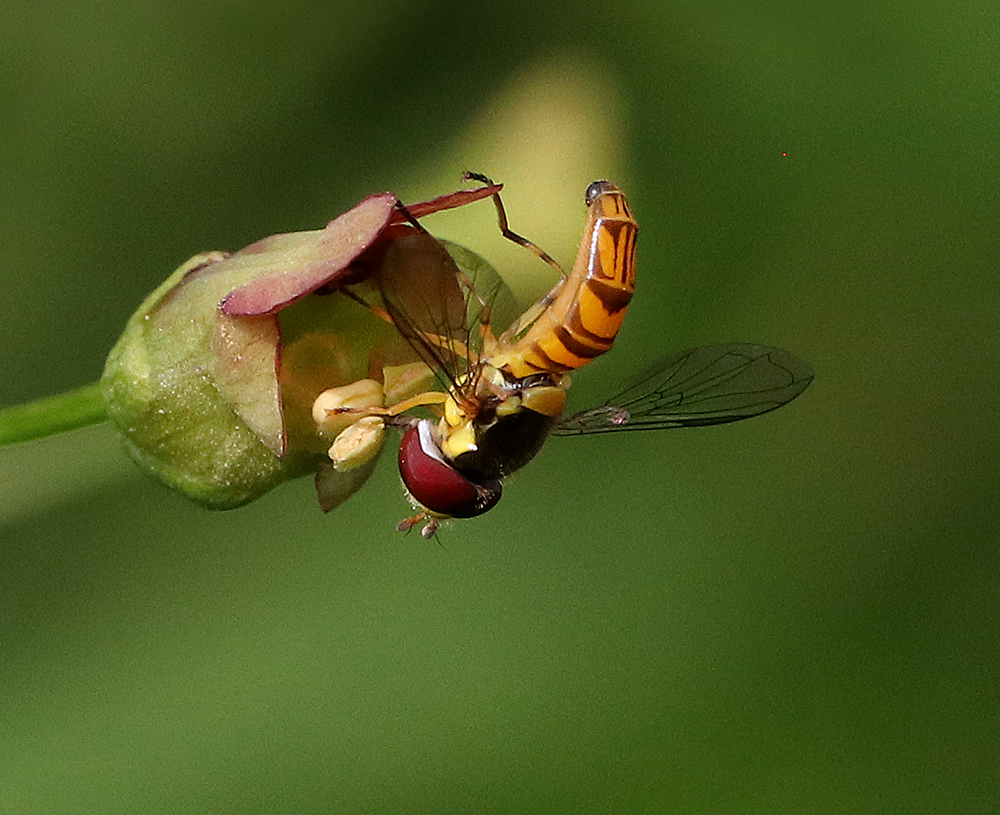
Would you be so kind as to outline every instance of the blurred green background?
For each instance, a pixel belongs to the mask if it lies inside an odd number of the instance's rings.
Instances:
[[[207,249],[236,249],[272,232],[317,228],[367,194],[389,188],[413,202],[452,190],[467,167],[503,180],[512,225],[570,264],[583,220],[582,194],[589,181],[607,176],[625,187],[641,224],[639,289],[615,352],[574,378],[580,407],[663,353],[710,342],[753,341],[784,346],[813,362],[818,380],[795,405],[753,422],[701,431],[556,440],[510,484],[497,510],[444,530],[440,546],[392,530],[407,510],[390,455],[358,497],[324,517],[307,480],[288,484],[246,509],[215,515],[140,476],[103,426],[0,452],[0,813],[980,813],[1000,811],[998,404],[1000,8],[988,4],[621,1],[482,4],[455,2],[92,3],[6,4],[0,12],[0,166],[4,405],[73,388],[99,377],[105,355],[139,300],[188,256]],[[546,267],[499,238],[487,203],[428,221],[429,228],[491,257],[525,299],[551,283]]]

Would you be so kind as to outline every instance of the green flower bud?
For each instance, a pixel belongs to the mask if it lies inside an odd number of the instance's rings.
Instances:
[[[394,275],[421,277],[420,259],[412,246],[418,230],[406,223],[395,196],[385,193],[370,197],[320,230],[271,236],[234,253],[211,252],[196,256],[178,269],[142,303],[108,357],[102,381],[108,414],[123,438],[127,452],[143,469],[207,507],[223,509],[244,505],[287,479],[314,472],[322,508],[329,510],[357,491],[373,470],[383,443],[383,422],[374,420],[352,428],[367,408],[388,407],[433,386],[433,374],[392,324],[358,301],[358,297],[377,308],[379,277],[387,258],[393,258]],[[445,247],[465,274],[501,289],[496,273],[471,252],[424,237],[419,245]],[[417,216],[486,197],[491,189],[466,191],[409,208]],[[353,385],[342,406],[358,413],[323,412],[319,396]],[[412,280],[414,293],[426,292],[419,279]]]

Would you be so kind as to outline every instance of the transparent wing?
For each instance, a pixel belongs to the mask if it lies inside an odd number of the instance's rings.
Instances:
[[[376,279],[385,308],[397,329],[421,358],[438,376],[447,389],[476,362],[479,353],[477,332],[469,329],[470,321],[468,300],[471,293],[461,282],[462,278],[456,263],[443,245],[427,233],[416,229],[408,229],[406,233],[391,242],[379,267]]]
[[[729,344],[695,348],[665,359],[645,371],[604,404],[562,419],[553,431],[557,436],[632,430],[706,426],[742,420],[773,410],[791,401],[805,390],[814,377],[810,366],[786,351],[774,347],[746,344]]]
[[[398,330],[422,360],[435,372],[445,389],[453,388],[456,379],[478,364],[483,350],[482,326],[496,324],[505,325],[514,320],[519,311],[516,301],[509,289],[491,266],[472,252],[448,241],[442,241],[421,230],[397,226],[393,240],[389,243],[374,276],[385,310]]]

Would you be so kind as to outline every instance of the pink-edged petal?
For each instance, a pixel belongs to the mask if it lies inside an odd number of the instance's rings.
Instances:
[[[240,316],[271,314],[335,280],[339,274],[344,272],[357,257],[370,247],[390,222],[398,199],[391,193],[382,193],[365,199],[353,208],[329,223],[317,245],[288,270],[264,276],[240,286],[228,294],[221,303],[221,311],[227,315]]]

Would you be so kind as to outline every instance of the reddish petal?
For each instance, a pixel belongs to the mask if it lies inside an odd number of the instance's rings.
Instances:
[[[406,205],[406,208],[413,217],[420,218],[436,212],[459,207],[481,200],[501,191],[503,187],[502,183],[470,190],[461,190],[435,198],[430,201]],[[406,218],[402,213],[397,211],[391,218],[391,223],[398,223],[405,222]]]
[[[317,245],[287,271],[262,277],[236,288],[223,299],[220,307],[224,313],[236,316],[247,316],[273,313],[285,306],[336,280],[337,276],[345,271],[356,258],[367,250],[390,222],[398,199],[390,192],[368,197],[350,210],[329,223]]]

